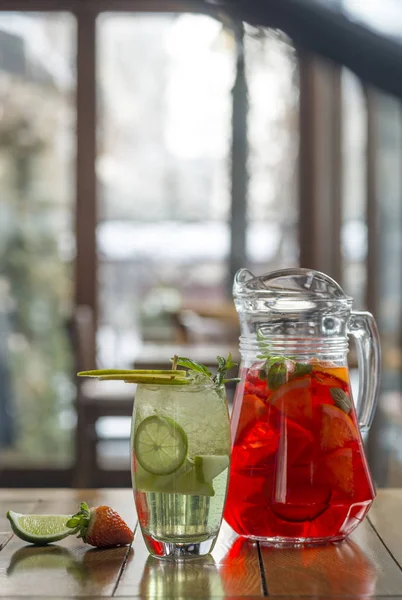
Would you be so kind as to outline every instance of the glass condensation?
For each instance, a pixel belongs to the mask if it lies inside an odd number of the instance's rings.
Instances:
[[[151,553],[157,556],[183,557],[208,553],[214,545],[221,523],[226,494],[230,453],[230,438],[228,408],[223,391],[218,392],[213,386],[146,386],[140,385],[136,394],[132,426],[132,473],[136,504],[139,521],[146,545]],[[151,474],[143,468],[136,446],[136,438],[139,429],[146,420],[154,415],[178,424],[184,431],[188,441],[187,456],[181,467],[173,473],[165,475]],[[198,473],[196,465],[200,458],[206,466],[203,477]],[[206,472],[213,469],[209,478]]]

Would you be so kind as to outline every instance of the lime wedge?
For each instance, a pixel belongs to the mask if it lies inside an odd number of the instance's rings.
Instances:
[[[146,471],[137,461],[136,470],[134,474],[135,484],[136,491],[151,492],[158,492],[175,493],[175,482],[177,479],[185,474],[194,467],[194,463],[187,457],[184,462],[175,473],[166,475],[156,475]]]
[[[187,435],[181,426],[171,418],[158,416],[154,415],[146,418],[140,423],[135,433],[134,440],[134,448],[138,462],[147,471],[155,475],[166,475],[174,473],[181,467],[185,460],[187,455],[188,443]]]
[[[178,478],[175,482],[175,493],[186,495],[190,495],[209,496],[211,497],[215,495],[214,489],[211,483],[207,482],[200,482],[197,477],[197,473],[195,468],[193,468],[183,476]]]
[[[62,539],[75,532],[74,530],[66,526],[67,521],[71,518],[71,515],[26,515],[12,511],[8,511],[7,516],[11,524],[13,532],[22,540],[38,545],[45,545]]]
[[[216,477],[224,471],[229,465],[229,457],[226,455],[203,455],[203,456],[194,456],[194,465],[198,481],[210,483]]]

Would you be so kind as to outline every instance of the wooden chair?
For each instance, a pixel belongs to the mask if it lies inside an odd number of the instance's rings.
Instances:
[[[99,466],[97,449],[99,440],[96,429],[96,423],[102,417],[111,417],[131,416],[136,386],[126,384],[120,381],[107,381],[103,382],[95,379],[85,379],[77,378],[77,398],[76,405],[77,419],[75,453],[75,474],[73,483],[74,487],[97,487],[108,483],[107,475]],[[74,350],[76,367],[76,371],[95,369],[96,347],[93,315],[90,306],[78,306],[75,311],[71,328],[71,334]],[[129,481],[129,472],[122,472],[120,479],[116,477],[116,472],[112,478],[115,485],[126,485]],[[129,444],[126,451],[129,452]]]

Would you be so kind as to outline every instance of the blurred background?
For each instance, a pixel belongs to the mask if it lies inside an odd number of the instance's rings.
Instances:
[[[98,367],[142,368],[166,366],[175,352],[215,365],[216,355],[231,351],[237,357],[238,322],[231,298],[232,277],[239,267],[248,267],[257,275],[280,267],[301,266],[319,269],[334,277],[355,300],[354,308],[372,310],[379,324],[383,350],[383,376],[379,408],[366,446],[377,486],[402,486],[402,268],[402,100],[368,84],[342,64],[329,61],[297,43],[280,30],[243,23],[215,5],[201,2],[149,2],[123,1],[60,2],[5,0],[0,10],[0,486],[99,486],[130,485],[128,440],[133,392],[132,387],[76,381],[76,370]],[[304,0],[300,4],[317,4],[383,40],[402,41],[399,0],[354,0],[332,1]]]

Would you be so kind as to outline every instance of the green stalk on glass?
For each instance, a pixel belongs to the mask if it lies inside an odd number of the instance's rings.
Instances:
[[[229,417],[225,390],[226,372],[235,366],[230,357],[226,360],[218,356],[218,368],[214,377],[206,367],[185,358],[175,357],[172,372],[140,372],[130,371],[88,372],[84,374],[106,378],[118,378],[137,383],[131,430],[132,478],[136,508],[142,533],[149,552],[156,557],[177,559],[207,555],[214,546],[221,523],[227,488],[231,447]],[[177,366],[187,369],[179,370]]]

